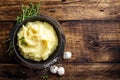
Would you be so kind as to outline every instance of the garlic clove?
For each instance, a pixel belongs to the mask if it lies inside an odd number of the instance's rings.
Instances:
[[[72,55],[72,53],[68,51],[66,52],[64,52],[63,57],[63,59],[70,59]]]
[[[54,74],[56,74],[58,70],[58,67],[54,65],[50,67],[50,72]]]
[[[64,67],[58,67],[57,73],[59,73],[57,74],[61,76],[65,74],[65,70]]]

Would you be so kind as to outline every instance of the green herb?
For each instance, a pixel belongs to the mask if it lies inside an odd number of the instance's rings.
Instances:
[[[25,37],[21,37],[20,40],[23,40],[24,38]]]
[[[35,4],[31,3],[27,6],[23,5],[22,6],[22,15],[21,13],[19,17],[18,15],[16,21],[17,19],[17,23],[20,23],[27,18],[34,16],[36,16],[40,14],[40,3]]]
[[[10,38],[6,40],[1,43],[8,43],[9,41],[9,46],[6,52],[9,54],[10,57],[13,52],[13,48],[12,43],[10,40]]]
[[[58,79],[57,77],[57,80],[61,80],[60,76]]]
[[[22,46],[23,45],[27,45],[26,41],[25,43],[25,38],[23,37],[21,38],[20,38]]]
[[[7,53],[9,54],[10,57],[13,52],[13,49],[12,42],[10,40],[8,51],[7,49]]]
[[[44,80],[48,80],[48,76],[46,75],[44,75],[40,77]]]
[[[7,39],[1,43],[6,43],[10,41],[10,38]]]

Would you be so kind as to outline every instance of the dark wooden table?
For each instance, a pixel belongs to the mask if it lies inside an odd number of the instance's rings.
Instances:
[[[0,80],[45,80],[41,77],[44,76],[48,76],[48,80],[101,80],[120,80],[120,0],[0,0]],[[7,39],[8,39],[10,30],[15,24],[16,22],[16,16],[20,14],[21,12],[21,4],[28,4],[29,2],[38,3],[36,2],[41,2],[41,13],[45,15],[48,15],[58,20],[60,23],[65,34],[67,42],[66,46],[65,51],[71,51],[73,55],[71,59],[69,60],[64,60],[60,58],[56,65],[60,66],[64,66],[66,71],[64,76],[60,77],[56,75],[51,74],[48,69],[41,70],[37,70],[29,69],[19,64],[10,57],[9,56],[6,52],[8,48],[8,43],[1,43]]]

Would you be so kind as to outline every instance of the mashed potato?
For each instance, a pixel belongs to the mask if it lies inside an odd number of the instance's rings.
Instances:
[[[50,55],[54,52],[58,45],[58,38],[56,33],[52,26],[53,25],[48,24],[50,23],[44,22],[37,21],[33,22],[28,22],[25,26],[24,24],[20,30],[17,35],[18,37],[18,45],[22,55],[24,58],[36,61],[46,60]]]

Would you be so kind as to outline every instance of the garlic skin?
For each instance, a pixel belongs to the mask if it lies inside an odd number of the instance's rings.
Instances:
[[[65,70],[64,67],[58,67],[58,73],[57,71],[58,75],[60,75],[61,76],[65,74]]]
[[[70,59],[72,55],[72,53],[68,51],[66,52],[64,52],[63,57],[63,59]]]
[[[58,70],[58,67],[54,65],[50,67],[50,72],[54,74],[56,74]]]

